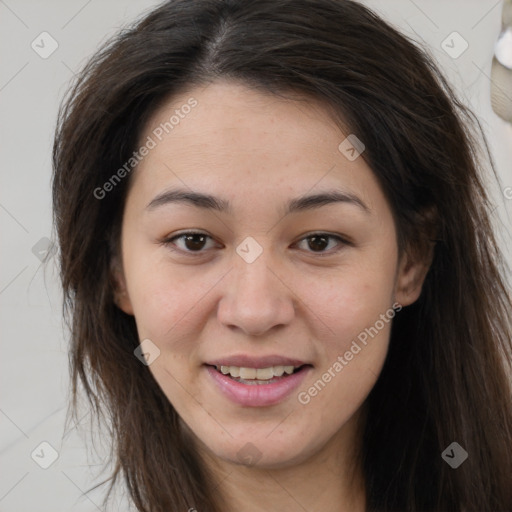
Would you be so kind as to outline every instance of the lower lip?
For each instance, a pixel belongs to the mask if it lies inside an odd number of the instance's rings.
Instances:
[[[289,396],[292,392],[298,388],[303,381],[306,375],[312,368],[311,366],[304,366],[297,372],[281,379],[276,382],[268,384],[254,384],[250,385],[241,383],[221,373],[211,366],[206,366],[207,371],[218,387],[223,394],[232,401],[239,405],[251,407],[260,407],[274,405],[279,403]]]

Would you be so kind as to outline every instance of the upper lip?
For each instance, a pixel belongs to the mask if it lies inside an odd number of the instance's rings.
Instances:
[[[210,361],[204,364],[215,366],[230,366],[250,368],[257,368],[261,369],[276,366],[291,366],[298,367],[307,364],[303,361],[282,356],[276,355],[261,356],[257,357],[246,355],[233,355],[220,358]]]

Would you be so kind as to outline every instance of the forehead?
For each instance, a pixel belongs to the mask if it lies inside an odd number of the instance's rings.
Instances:
[[[310,98],[291,99],[260,91],[236,82],[220,81],[201,87],[197,87],[170,99],[162,104],[154,114],[146,126],[145,134],[163,131],[158,141],[174,141],[178,144],[183,140],[187,140],[187,146],[193,154],[200,149],[207,150],[213,146],[219,149],[236,151],[238,142],[243,142],[243,149],[254,153],[271,152],[288,153],[291,149],[295,154],[299,148],[291,145],[299,143],[305,149],[313,149],[327,134],[335,132],[339,138],[339,131],[328,111],[321,103]],[[273,138],[276,132],[280,133],[280,139]]]
[[[342,152],[352,138],[340,128],[327,108],[319,102],[303,98],[289,99],[262,92],[237,83],[227,82],[216,82],[205,86],[195,87],[164,102],[148,121],[140,140],[141,144],[151,139],[153,147],[138,165],[133,177],[138,192],[150,197],[172,185],[219,192],[226,189],[234,196],[262,193],[269,200],[275,196],[275,190],[293,195],[300,195],[317,186],[324,187],[342,185],[348,193],[358,191],[359,195],[367,196],[369,204],[375,201],[370,196],[380,193],[375,177],[362,157],[349,158]]]

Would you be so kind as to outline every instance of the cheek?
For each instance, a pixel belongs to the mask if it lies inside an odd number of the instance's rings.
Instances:
[[[351,256],[342,266],[321,269],[306,265],[302,268],[293,267],[287,275],[286,269],[281,276],[293,293],[283,288],[279,288],[283,294],[289,293],[288,300],[296,300],[303,318],[309,318],[308,323],[313,330],[312,335],[324,344],[330,347],[329,352],[343,350],[361,331],[375,323],[390,306],[394,283],[394,253],[391,247],[382,247],[382,242],[379,247],[368,248]],[[128,284],[128,290],[141,338],[155,339],[156,343],[168,342],[173,338],[179,346],[180,333],[197,332],[209,316],[204,312],[208,302],[216,295],[215,285],[223,286],[221,279],[229,267],[205,269],[203,265],[179,266],[171,261],[170,256],[152,247],[142,249],[145,244],[137,243],[140,250],[128,251],[135,244],[126,244],[125,270]]]
[[[301,293],[309,310],[317,319],[316,323],[318,339],[323,341],[329,353],[338,352],[348,350],[352,340],[367,328],[374,325],[391,307],[394,287],[394,267],[381,260],[378,264],[374,262],[366,264],[360,263],[356,265],[348,266],[321,279],[304,278],[298,292]],[[387,330],[379,324],[380,330]]]
[[[181,331],[194,317],[197,325],[197,306],[213,287],[218,280],[218,276],[200,270],[198,266],[181,267],[170,261],[169,256],[159,249],[150,248],[128,253],[125,262],[125,271],[129,294],[140,335],[158,340],[169,339],[169,334]]]
[[[351,416],[361,406],[375,384],[381,371],[388,352],[390,332],[395,312],[392,307],[392,280],[364,277],[349,277],[322,295],[322,299],[316,303],[322,306],[321,323],[327,324],[329,328],[318,332],[317,343],[319,365],[314,378],[303,388],[298,396],[299,402],[306,405],[305,409],[311,416],[313,422],[318,415],[326,429],[333,432]]]
[[[141,287],[135,290],[134,311],[137,324],[140,335],[154,340],[159,344],[168,344],[168,339],[175,339],[177,343],[180,337],[180,333],[193,327],[198,328],[197,313],[197,307],[205,293],[202,286],[194,280],[183,286],[173,280],[166,278],[159,278],[159,274],[155,272],[152,277],[143,283]]]

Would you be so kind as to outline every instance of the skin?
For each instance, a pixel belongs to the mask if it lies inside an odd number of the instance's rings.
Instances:
[[[299,402],[296,391],[279,404],[265,407],[243,407],[232,402],[217,390],[203,364],[216,358],[236,354],[262,355],[275,354],[297,358],[314,366],[297,392],[308,390],[349,347],[358,334],[374,324],[396,302],[405,307],[419,298],[427,264],[399,256],[392,212],[373,173],[361,156],[350,162],[337,148],[346,137],[322,105],[268,95],[234,82],[218,81],[171,98],[156,112],[144,130],[141,141],[192,97],[199,103],[144,157],[131,178],[122,224],[121,257],[117,267],[118,307],[135,318],[140,339],[151,339],[161,353],[148,367],[197,443],[199,452],[215,477],[231,511],[364,511],[364,480],[355,454],[364,424],[364,404],[381,371],[388,349],[391,321],[306,405]],[[212,194],[231,203],[231,212],[218,212],[175,201],[150,210],[145,207],[161,192],[176,187]],[[352,203],[338,202],[284,216],[284,206],[291,198],[335,189],[351,193],[367,206],[368,211]],[[247,263],[235,250],[250,235],[264,251],[253,263]],[[260,458],[250,466],[242,464],[236,454],[249,442],[257,448]],[[165,245],[164,240],[190,230],[201,231],[211,238],[188,245],[182,237]],[[320,249],[308,237],[318,232],[342,236],[349,244],[330,237]]]

